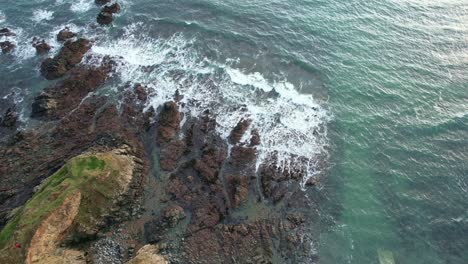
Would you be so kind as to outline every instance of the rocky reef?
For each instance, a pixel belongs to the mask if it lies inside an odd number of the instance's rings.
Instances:
[[[218,133],[216,117],[208,109],[198,117],[185,114],[179,99],[183,95],[175,93],[173,99],[155,107],[149,105],[150,89],[143,84],[135,83],[116,84],[125,92],[117,99],[96,92],[113,80],[116,63],[109,57],[100,57],[99,63],[90,64],[82,63],[89,54],[92,42],[64,28],[56,38],[64,43],[58,54],[43,61],[39,71],[47,80],[56,80],[35,97],[31,105],[31,118],[37,122],[20,129],[16,124],[16,113],[11,109],[3,116],[1,124],[11,132],[1,135],[0,149],[0,258],[8,263],[282,263],[309,263],[317,260],[312,249],[317,205],[304,194],[301,182],[306,173],[303,164],[308,162],[306,157],[295,157],[287,171],[280,166],[278,159],[274,154],[267,159],[259,159],[259,148],[262,138],[249,119],[241,119],[226,137]],[[114,14],[120,10],[119,4],[102,6],[101,13]],[[42,55],[48,51],[48,44],[36,39],[35,46]],[[97,4],[104,5],[110,1],[95,0]],[[313,186],[319,183],[315,180],[308,185]],[[0,34],[11,34],[3,29]]]

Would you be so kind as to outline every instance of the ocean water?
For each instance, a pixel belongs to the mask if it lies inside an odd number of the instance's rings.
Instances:
[[[98,9],[93,0],[0,0],[0,27],[10,27],[18,36],[9,39],[19,46],[12,55],[0,55],[0,110],[4,111],[5,102],[13,101],[18,105],[25,128],[31,124],[29,117],[31,99],[50,83],[40,77],[38,68],[43,58],[36,56],[30,42],[35,35],[44,38],[54,46],[53,54],[61,47],[55,40],[56,33],[65,26],[95,41],[91,58],[83,63],[95,63],[105,55],[110,55],[119,63],[115,81],[105,86],[98,93],[119,97],[126,82],[144,82],[154,89],[150,106],[157,106],[169,99],[177,89],[184,95],[184,113],[195,116],[207,108],[217,117],[220,134],[227,134],[240,118],[250,118],[263,139],[259,150],[262,160],[277,152],[284,169],[295,165],[291,160],[298,156],[308,157],[308,176],[324,175],[319,190],[305,190],[320,200],[320,235],[316,247],[321,263],[458,263],[468,263],[468,2],[464,0],[371,0],[329,1],[317,0],[236,0],[119,1],[123,8],[111,27],[93,26]],[[328,158],[327,167],[319,173],[315,161],[325,154]]]

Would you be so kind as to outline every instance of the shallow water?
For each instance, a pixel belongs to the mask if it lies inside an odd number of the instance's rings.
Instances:
[[[262,1],[181,1],[122,1],[123,10],[110,29],[90,26],[98,11],[92,0],[58,0],[12,1],[0,0],[0,27],[8,26],[16,32],[18,48],[12,56],[0,56],[0,96],[6,100],[16,100],[23,108],[23,119],[27,122],[32,98],[49,83],[39,76],[38,65],[42,59],[36,56],[30,44],[33,35],[45,38],[58,49],[59,45],[54,39],[56,32],[67,24],[84,36],[95,38],[94,54],[119,56],[119,84],[129,81],[151,83],[155,89],[152,104],[157,105],[166,100],[178,89],[186,96],[186,112],[194,116],[207,107],[217,115],[221,133],[225,133],[243,116],[251,117],[264,138],[261,151],[264,155],[277,150],[286,161],[290,155],[304,155],[312,158],[324,151],[329,151],[330,164],[321,188],[321,235],[317,247],[321,263],[385,263],[393,258],[394,263],[467,263],[468,227],[468,2],[461,0],[427,1],[407,0],[363,1],[274,0]],[[101,93],[116,94],[123,88],[117,83],[111,83]],[[310,164],[310,175],[314,175],[314,164]],[[243,104],[247,110],[238,111]]]

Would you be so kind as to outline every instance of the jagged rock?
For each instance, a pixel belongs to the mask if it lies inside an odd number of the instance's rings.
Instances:
[[[112,13],[101,11],[98,15],[96,20],[97,20],[98,23],[102,25],[107,25],[113,22],[113,17]]]
[[[40,40],[35,37],[34,36],[32,44],[34,48],[36,48],[37,55],[38,54],[43,54],[48,53],[51,48],[51,46],[44,41],[46,40]]]
[[[229,136],[229,141],[232,145],[233,144],[239,143],[239,142],[244,134],[247,130],[251,123],[251,120],[247,119],[241,119],[236,126],[231,132]]]
[[[111,13],[112,14],[120,12],[121,8],[119,4],[118,3],[114,3],[114,4],[104,6],[101,10],[101,12]]]
[[[0,37],[16,36],[16,34],[11,31],[11,30],[7,28],[4,28],[0,29]]]
[[[0,42],[0,47],[2,51],[3,54],[10,53],[16,46],[15,44],[9,41],[2,41],[4,42]]]
[[[50,80],[59,78],[63,76],[66,72],[72,68],[77,64],[80,63],[84,55],[91,47],[90,41],[86,39],[81,38],[75,41],[67,41],[62,48],[59,53],[53,58],[49,58],[44,61],[41,65],[41,73],[45,78]]]
[[[15,126],[18,118],[17,114],[12,108],[8,108],[0,122],[0,124],[1,126],[11,128]]]
[[[177,133],[180,129],[181,116],[178,105],[174,102],[166,102],[163,106],[159,115],[158,130],[158,141],[160,144],[169,142],[173,138],[174,138]]]
[[[251,133],[250,144],[251,147],[254,146],[260,145],[261,141],[259,133],[257,129],[253,129]]]
[[[98,5],[103,5],[111,2],[111,0],[95,0],[95,3]]]
[[[65,29],[60,30],[58,34],[57,35],[57,40],[62,42],[70,39],[76,36],[76,33],[72,32],[68,27],[63,28]]]

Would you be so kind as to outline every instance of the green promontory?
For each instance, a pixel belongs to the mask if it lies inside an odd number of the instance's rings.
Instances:
[[[16,210],[15,214],[0,233],[0,258],[7,263],[65,263],[85,263],[83,252],[59,247],[64,241],[78,237],[95,235],[103,224],[106,217],[118,209],[117,201],[127,192],[133,177],[135,168],[135,158],[128,154],[127,148],[123,148],[103,153],[89,153],[78,156],[70,160],[59,170],[44,181],[30,200],[22,207]],[[21,247],[16,247],[14,243],[19,243]]]

